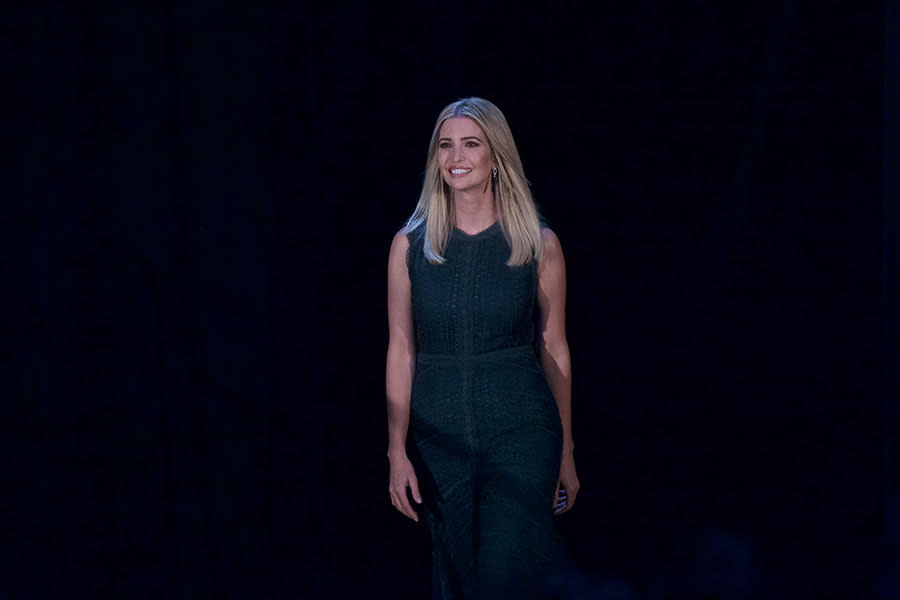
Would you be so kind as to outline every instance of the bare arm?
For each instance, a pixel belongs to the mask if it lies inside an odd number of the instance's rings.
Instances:
[[[386,389],[388,409],[389,444],[388,454],[405,454],[405,444],[409,421],[411,383],[414,370],[415,354],[411,305],[411,288],[406,265],[406,254],[409,244],[406,236],[398,233],[392,242],[388,266],[388,310],[389,340],[386,369]]]
[[[418,517],[409,502],[406,491],[408,486],[416,501],[421,502],[416,476],[406,453],[406,439],[410,417],[410,404],[412,381],[415,364],[415,348],[411,302],[411,287],[406,264],[406,255],[409,244],[406,234],[398,233],[392,243],[388,264],[388,307],[389,341],[386,365],[386,389],[389,443],[388,456],[390,463],[390,478],[389,491],[394,505],[400,512],[418,522]]]
[[[570,509],[580,486],[574,466],[574,444],[572,434],[571,403],[571,367],[570,354],[565,329],[566,274],[564,256],[557,236],[547,227],[542,232],[544,243],[544,254],[539,267],[538,300],[540,312],[539,333],[540,358],[550,388],[557,403],[563,430],[563,448],[560,481],[561,487],[567,491],[567,498],[558,512],[564,512]]]
[[[558,238],[549,228],[543,228],[544,256],[540,264],[539,273],[538,299],[540,311],[539,339],[541,360],[549,385],[558,405],[563,428],[564,440],[564,449],[571,451],[574,446],[572,438],[571,419],[571,373],[570,354],[565,331],[565,312],[566,278],[564,258]]]

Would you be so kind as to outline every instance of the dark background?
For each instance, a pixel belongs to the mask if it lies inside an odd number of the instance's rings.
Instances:
[[[568,332],[573,358],[575,455],[583,487],[574,510],[558,521],[580,570],[581,585],[651,598],[722,597],[739,588],[752,597],[831,598],[897,597],[897,475],[892,460],[897,429],[897,298],[898,2],[555,2],[406,6],[343,2],[19,4],[5,22],[4,95],[18,106],[10,112],[3,245],[8,348],[3,359],[6,477],[0,597],[127,598],[424,598],[430,589],[427,533],[392,510],[388,497],[383,378],[386,345],[385,268],[390,239],[415,206],[434,117],[450,100],[477,94],[498,103],[510,122],[542,213],[563,242],[569,274]]]

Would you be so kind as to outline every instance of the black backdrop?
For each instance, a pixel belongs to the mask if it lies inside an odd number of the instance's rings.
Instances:
[[[383,373],[386,344],[385,267],[390,239],[415,204],[433,119],[443,105],[461,96],[480,95],[495,101],[510,119],[538,205],[563,242],[569,269],[569,337],[573,355],[576,456],[583,486],[575,510],[558,521],[582,572],[572,577],[654,598],[730,585],[796,597],[869,598],[891,568],[885,440],[896,420],[896,344],[883,326],[897,321],[882,250],[894,249],[892,190],[896,191],[896,76],[884,80],[885,64],[896,64],[896,23],[885,44],[885,5],[877,2],[583,3],[572,0],[521,5],[383,7],[365,2],[225,4],[198,2],[18,5],[5,26],[7,95],[21,102],[9,119],[12,143],[3,247],[10,351],[6,353],[8,490],[1,590],[7,597],[252,598],[368,597],[423,598],[429,586],[428,541],[423,530],[394,512],[388,499]]]

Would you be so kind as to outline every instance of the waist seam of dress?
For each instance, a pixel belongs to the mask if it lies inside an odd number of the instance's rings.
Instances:
[[[417,360],[430,361],[439,361],[454,362],[473,359],[484,360],[489,360],[493,358],[501,358],[509,355],[526,354],[534,351],[533,346],[529,344],[514,346],[484,352],[474,353],[433,353],[419,352],[416,354]]]

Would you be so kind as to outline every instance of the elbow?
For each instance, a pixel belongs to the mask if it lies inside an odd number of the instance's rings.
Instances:
[[[549,338],[543,337],[540,344],[541,358],[545,368],[552,365],[553,370],[567,375],[570,371],[570,354],[567,341],[564,336]]]
[[[543,333],[540,339],[540,346],[542,354],[548,354],[558,360],[564,357],[568,360],[569,352],[569,348],[567,340],[564,334],[553,334]]]
[[[387,359],[389,365],[401,366],[402,365],[409,365],[410,367],[414,364],[415,356],[414,348],[410,345],[412,344],[391,342],[388,346]]]

